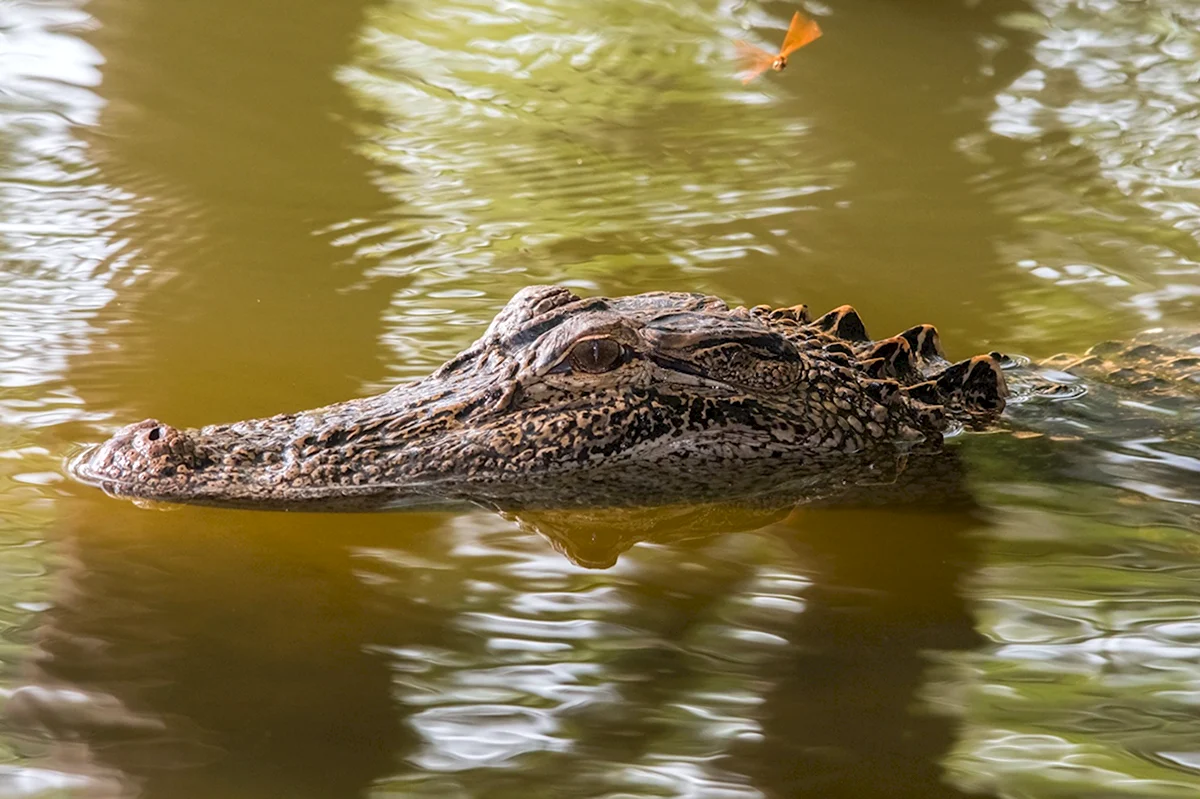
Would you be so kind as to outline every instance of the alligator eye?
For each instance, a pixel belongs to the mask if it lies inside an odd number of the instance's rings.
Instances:
[[[569,360],[572,367],[577,370],[588,373],[602,373],[610,370],[619,365],[623,351],[622,345],[612,339],[600,338],[582,340],[575,344],[570,351]]]

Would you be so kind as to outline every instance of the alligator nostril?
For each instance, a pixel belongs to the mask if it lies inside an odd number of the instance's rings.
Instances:
[[[155,441],[159,440],[162,436],[162,429],[159,427],[155,427],[148,432],[147,437],[149,441]]]

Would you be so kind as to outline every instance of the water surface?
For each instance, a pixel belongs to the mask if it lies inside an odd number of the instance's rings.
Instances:
[[[784,71],[744,87],[731,78],[732,38],[778,43],[794,6],[772,3],[534,0],[527,2],[23,0],[0,7],[0,604],[3,721],[0,796],[287,797],[961,797],[1193,796],[1200,787],[1200,444],[1197,393],[1146,398],[1098,385],[1075,402],[1016,405],[1007,432],[957,439],[972,507],[820,509],[754,516],[673,509],[634,521],[611,516],[507,518],[481,511],[342,516],[135,508],[64,479],[63,459],[124,423],[151,416],[185,427],[320,405],[419,377],[471,342],[518,287],[552,281],[603,295],[662,289],[714,292],[732,303],[857,307],[876,336],[932,321],[953,357],[996,349],[1040,357],[1151,328],[1200,328],[1199,11],[1189,0],[837,0],[808,6],[826,32]]]

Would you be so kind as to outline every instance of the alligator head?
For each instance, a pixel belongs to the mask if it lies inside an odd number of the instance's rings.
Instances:
[[[581,298],[562,287],[528,287],[514,296],[476,343],[425,379],[370,397],[297,413],[184,430],[150,419],[129,426],[75,460],[73,473],[117,497],[243,507],[316,509],[377,507],[420,500],[473,501],[515,506],[629,504],[755,489],[764,474],[783,473],[828,484],[854,482],[858,473],[877,478],[914,446],[936,446],[949,426],[997,413],[1004,405],[1005,383],[993,356],[981,356],[952,365],[943,359],[934,329],[923,325],[882,341],[870,342],[856,313],[846,306],[810,322],[804,308],[732,308],[717,298],[693,294],[653,293],[617,298]]]

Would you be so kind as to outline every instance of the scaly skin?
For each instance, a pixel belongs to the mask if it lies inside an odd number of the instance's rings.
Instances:
[[[527,287],[512,298],[477,342],[425,379],[370,397],[273,417],[183,431],[152,419],[128,426],[72,464],[75,475],[117,497],[255,508],[366,509],[390,505],[466,500],[513,507],[647,503],[759,490],[764,475],[783,473],[816,495],[901,470],[909,451],[934,451],[949,428],[988,420],[1004,408],[1005,383],[996,359],[986,354],[951,365],[942,358],[935,329],[925,324],[883,341],[870,342],[856,313],[847,305],[811,322],[804,308],[730,308],[718,298],[672,292],[583,300],[562,287]]]

